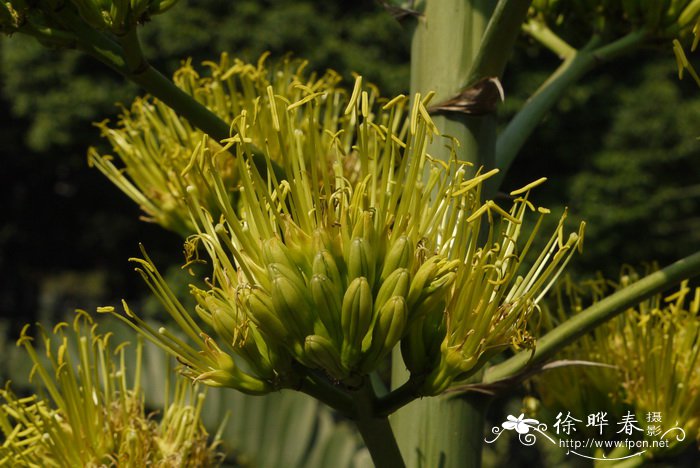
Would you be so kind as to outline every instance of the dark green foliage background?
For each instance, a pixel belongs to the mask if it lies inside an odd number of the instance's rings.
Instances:
[[[0,235],[0,316],[11,317],[16,327],[38,314],[45,315],[145,295],[145,290],[126,260],[138,253],[137,242],[143,242],[160,265],[176,265],[182,260],[179,238],[138,220],[139,210],[86,163],[85,148],[103,144],[91,122],[116,116],[116,102],[127,103],[140,91],[100,64],[75,52],[47,50],[22,37],[0,40],[2,162],[0,195],[4,201]],[[545,175],[551,180],[534,194],[537,202],[558,212],[568,205],[572,219],[589,221],[584,255],[575,259],[572,269],[583,275],[599,270],[614,276],[623,262],[636,265],[654,260],[663,265],[690,253],[700,245],[700,157],[700,93],[693,83],[677,81],[670,44],[662,44],[615,63],[606,64],[567,94],[528,142],[505,181],[504,192]],[[385,96],[407,91],[410,32],[390,17],[377,3],[369,0],[350,3],[318,1],[208,0],[182,3],[143,27],[142,37],[147,56],[168,75],[187,57],[195,63],[217,58],[221,50],[254,62],[264,50],[278,58],[289,52],[309,60],[311,70],[337,69],[350,82],[353,70],[379,85]],[[500,110],[504,123],[557,65],[559,60],[522,39],[504,80],[507,98]]]
[[[700,93],[692,80],[678,81],[670,46],[662,44],[603,66],[587,76],[562,99],[532,136],[516,159],[503,186],[507,190],[544,175],[550,179],[535,195],[538,202],[558,213],[568,206],[572,226],[581,219],[587,222],[584,254],[574,259],[569,270],[581,275],[590,275],[600,270],[611,278],[616,278],[623,262],[639,268],[646,263],[657,262],[662,266],[695,252],[700,244]],[[547,52],[524,47],[505,77],[516,90],[502,108],[505,120],[523,104],[524,100],[555,67]],[[551,226],[557,219],[549,219]]]

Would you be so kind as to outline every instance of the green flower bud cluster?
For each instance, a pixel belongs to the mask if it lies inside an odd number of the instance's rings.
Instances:
[[[140,386],[142,344],[137,345],[133,384],[128,383],[124,343],[114,347],[110,342],[111,333],[97,334],[97,325],[87,313],[79,310],[71,326],[63,322],[54,328],[52,337],[40,326],[39,333],[45,356],[40,356],[33,344],[34,339],[27,334],[29,326],[25,327],[17,345],[24,346],[34,364],[31,376],[38,376],[45,392],[21,398],[10,390],[9,383],[0,393],[0,430],[5,437],[0,449],[0,465],[56,467],[77,466],[168,466],[175,462],[184,466],[219,467],[221,456],[217,451],[218,439],[210,443],[200,418],[204,395],[182,378],[178,379],[173,398],[166,394],[166,401],[172,401],[159,423],[146,413]]]
[[[99,31],[108,31],[117,35],[124,35],[141,23],[148,21],[151,16],[165,12],[175,4],[177,0],[43,0],[36,1],[13,0],[0,2],[0,31],[10,34],[16,32],[26,33],[52,45],[68,45],[75,40],[72,29],[78,23]]]
[[[534,336],[529,333],[527,324],[539,303],[566,266],[575,251],[581,249],[585,224],[581,224],[578,232],[565,236],[563,227],[566,213],[561,218],[558,227],[532,266],[524,272],[520,271],[521,265],[537,233],[541,220],[550,211],[538,207],[539,220],[528,237],[524,249],[520,252],[519,240],[526,211],[535,210],[528,198],[530,189],[545,180],[541,179],[527,187],[511,192],[515,202],[507,214],[491,202],[487,202],[478,210],[466,218],[465,222],[456,224],[454,230],[460,238],[465,225],[479,226],[481,217],[488,216],[488,234],[486,242],[480,247],[475,241],[469,246],[463,266],[457,271],[455,280],[456,288],[446,304],[440,304],[431,318],[426,318],[421,330],[411,334],[402,350],[418,359],[412,365],[431,370],[427,376],[423,391],[427,394],[440,394],[455,380],[464,380],[478,370],[491,358],[508,347],[521,348],[534,346]],[[441,326],[445,329],[445,338],[437,344],[433,335],[425,332]],[[446,324],[438,323],[438,311],[445,309]],[[500,222],[494,223],[492,210],[500,213]]]
[[[645,421],[648,412],[661,413],[664,431],[675,425],[687,432],[684,439],[668,438],[672,447],[679,450],[696,440],[700,441],[700,315],[700,288],[692,289],[685,280],[677,291],[665,297],[659,294],[647,299],[599,327],[570,346],[557,356],[561,359],[586,364],[566,366],[543,373],[535,379],[535,388],[543,401],[543,407],[555,412],[562,409],[580,414],[590,414],[605,410],[613,417],[620,417],[630,411],[637,415],[637,421]],[[579,311],[638,279],[638,274],[626,267],[618,283],[600,277],[576,285],[567,277],[556,289],[556,302],[544,308],[543,327],[549,329]],[[668,447],[662,449],[654,448],[650,438],[649,448],[651,457],[668,454]]]
[[[190,186],[197,188],[199,201],[215,219],[220,215],[220,208],[205,172],[205,165],[213,163],[225,186],[233,188],[237,185],[237,167],[230,152],[222,150],[217,142],[203,138],[204,134],[156,98],[136,98],[129,109],[124,109],[113,127],[106,121],[97,124],[115,154],[103,154],[93,147],[88,151],[88,161],[144,210],[145,220],[157,223],[186,237],[196,232],[196,226],[190,218],[188,206],[182,202],[186,197],[186,188]],[[225,121],[231,122],[244,111],[249,115],[259,114],[260,96],[266,96],[269,85],[284,102],[298,102],[305,96],[325,95],[318,117],[321,123],[307,128],[318,133],[315,138],[324,144],[338,132],[349,116],[343,116],[341,105],[346,99],[346,91],[338,86],[341,78],[334,72],[328,71],[320,77],[304,73],[306,61],[287,59],[269,69],[265,65],[266,55],[262,56],[256,65],[245,63],[222,54],[219,62],[205,62],[209,72],[202,76],[187,62],[173,75],[175,84],[207,107]],[[267,124],[254,126],[247,135],[253,146],[264,151],[272,161],[278,162],[283,158],[270,114],[260,114],[260,119],[268,119]],[[347,152],[352,142],[352,134],[341,134],[336,137]],[[237,190],[230,190],[228,196],[235,207],[238,195]],[[255,160],[263,171],[266,162],[259,154]]]
[[[349,387],[377,367],[400,342],[406,364],[424,395],[438,394],[454,381],[467,377],[497,352],[509,346],[531,346],[532,339],[526,332],[526,323],[540,299],[582,241],[582,231],[565,238],[562,220],[546,249],[524,275],[517,272],[538,231],[539,221],[525,242],[519,239],[526,212],[539,212],[540,221],[548,210],[535,208],[527,197],[540,180],[512,193],[514,204],[508,212],[492,201],[481,202],[481,184],[498,171],[467,176],[469,165],[452,157],[449,163],[434,160],[427,152],[428,143],[439,134],[426,109],[431,96],[382,100],[357,77],[352,93],[344,95],[294,84],[302,93],[294,103],[276,92],[280,84],[271,84],[255,102],[255,110],[242,109],[232,123],[232,135],[218,152],[232,154],[239,183],[233,188],[221,176],[215,164],[217,153],[201,157],[206,145],[197,145],[191,158],[201,162],[201,171],[216,204],[197,185],[187,185],[184,203],[191,223],[198,231],[186,244],[191,261],[207,258],[213,271],[204,289],[192,287],[198,321],[178,303],[149,259],[137,260],[140,271],[192,345],[164,329],[154,330],[127,308],[121,318],[178,357],[190,377],[208,384],[229,386],[250,393],[262,393],[285,387],[297,388],[307,373],[324,376],[332,383]],[[254,158],[259,147],[269,168],[273,154],[279,154],[286,178],[279,180],[273,171],[260,172]],[[269,143],[254,146],[254,135],[269,135]],[[229,195],[233,189],[240,195],[236,206]]]

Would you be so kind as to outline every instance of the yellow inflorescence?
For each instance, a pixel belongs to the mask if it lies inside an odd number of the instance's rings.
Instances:
[[[320,79],[302,77],[288,61],[272,73],[238,62],[224,67],[225,57],[210,79],[201,79],[187,66],[180,74],[187,91],[212,99],[212,108],[231,121],[231,136],[216,149],[205,137],[188,145],[192,171],[174,171],[178,223],[194,231],[186,246],[190,261],[209,260],[212,271],[207,288],[190,288],[198,304],[194,315],[181,306],[149,259],[135,260],[143,276],[190,341],[185,342],[166,329],[154,330],[128,309],[122,318],[180,359],[191,378],[212,385],[228,386],[250,393],[264,393],[280,388],[298,386],[300,368],[320,370],[334,382],[351,382],[375,369],[400,341],[407,367],[422,383],[423,394],[440,394],[452,381],[466,377],[497,352],[509,346],[530,346],[533,340],[526,332],[526,322],[544,293],[580,243],[582,234],[563,235],[563,220],[530,271],[517,272],[538,230],[539,220],[527,239],[519,239],[527,212],[537,212],[540,220],[548,210],[538,209],[529,201],[529,193],[541,180],[515,192],[511,209],[481,199],[482,185],[498,171],[470,173],[469,164],[455,160],[437,161],[427,153],[428,144],[437,137],[453,148],[454,140],[440,135],[424,106],[432,96],[383,100],[357,76],[352,94],[339,89],[336,75],[330,72]],[[219,170],[224,159],[229,170]],[[222,94],[208,93],[219,86]],[[273,163],[283,172],[272,171]]]
[[[562,409],[580,414],[590,414],[604,411],[619,419],[627,410],[632,410],[642,422],[648,413],[660,413],[666,427],[679,426],[686,432],[685,440],[672,440],[672,446],[687,444],[699,437],[700,413],[700,316],[700,288],[691,289],[685,280],[678,291],[666,297],[658,294],[642,302],[583,337],[560,354],[559,358],[605,365],[572,366],[546,372],[536,379],[536,387],[546,407],[553,410]],[[586,304],[599,301],[616,288],[625,286],[637,278],[636,273],[627,269],[618,284],[600,278],[577,285],[567,280],[558,289],[558,305],[549,318],[555,322],[581,310]]]
[[[218,440],[210,444],[200,418],[204,395],[183,379],[178,379],[174,396],[160,423],[147,415],[140,386],[141,376],[141,343],[137,349],[133,383],[128,382],[125,364],[125,343],[113,348],[110,342],[111,334],[99,335],[96,330],[97,326],[85,312],[79,311],[72,325],[62,323],[54,328],[53,337],[39,327],[38,341],[44,345],[43,353],[38,353],[26,326],[17,345],[24,346],[34,364],[32,375],[39,378],[44,391],[36,395],[20,398],[10,390],[9,384],[0,393],[4,402],[0,406],[0,427],[5,439],[0,448],[0,466],[55,467],[78,466],[218,466],[221,459],[216,449]]]

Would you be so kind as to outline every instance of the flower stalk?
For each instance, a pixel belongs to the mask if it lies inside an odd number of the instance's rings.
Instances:
[[[499,78],[511,49],[510,45],[518,29],[512,28],[511,21],[519,25],[518,18],[523,19],[523,3],[503,1],[496,3],[492,2],[428,1],[421,3],[421,14],[416,21],[411,50],[411,92],[436,91],[435,102],[450,100],[476,81],[491,77]],[[472,441],[481,441],[481,422],[486,407],[466,400],[431,400],[423,399],[408,406],[392,418],[407,465],[415,466],[420,463],[435,464],[446,462],[449,467],[468,463],[472,466],[480,466],[480,447],[474,448]],[[473,163],[472,171],[485,167],[485,173],[495,167],[496,121],[492,114],[474,116],[451,112],[434,115],[435,124],[442,134],[449,135],[459,141],[458,158]],[[398,392],[409,378],[400,354],[395,352],[392,367],[392,385]],[[431,155],[446,162],[452,156],[441,145],[435,144],[430,148]],[[484,192],[489,199],[495,192],[492,178]],[[493,22],[489,21],[494,8],[497,13]],[[482,49],[482,40],[493,45]],[[419,461],[416,457],[419,452],[424,458]],[[413,336],[420,336],[417,329]],[[429,428],[430,435],[423,431]]]

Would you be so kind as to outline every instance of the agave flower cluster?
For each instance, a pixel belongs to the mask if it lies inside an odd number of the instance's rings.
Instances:
[[[136,98],[128,110],[124,108],[116,125],[111,126],[107,120],[97,124],[112,146],[115,155],[100,153],[95,147],[88,151],[88,161],[105,175],[115,185],[141,207],[147,220],[157,223],[186,237],[198,230],[190,217],[188,206],[182,202],[186,197],[186,188],[192,186],[197,189],[200,202],[209,209],[212,216],[217,219],[220,213],[215,191],[211,191],[201,158],[216,152],[216,171],[226,187],[234,187],[238,182],[237,168],[232,154],[223,150],[217,142],[203,138],[204,134],[162,102],[151,97]],[[266,95],[268,86],[273,86],[273,92],[286,101],[297,102],[308,95],[307,90],[326,95],[321,127],[309,129],[318,132],[317,139],[327,145],[327,140],[339,130],[340,120],[347,120],[340,107],[346,91],[338,87],[341,77],[331,70],[317,78],[313,73],[306,77],[302,74],[307,62],[288,59],[269,69],[265,65],[267,55],[263,55],[255,65],[233,59],[223,53],[219,62],[204,62],[210,72],[203,77],[188,62],[175,73],[173,80],[177,86],[192,96],[225,121],[231,122],[244,111],[249,115],[256,115],[260,97]],[[247,135],[255,147],[263,149],[276,166],[282,157],[273,125],[268,123],[250,129]],[[266,169],[266,161],[259,154],[253,159],[263,173]],[[349,147],[352,135],[340,135],[339,139],[345,148]],[[228,193],[232,203],[236,204],[237,192]],[[260,115],[259,119],[269,119],[270,115]]]
[[[603,411],[617,418],[631,410],[639,421],[646,421],[647,413],[659,413],[662,417],[662,425],[667,429],[677,425],[686,432],[684,440],[669,438],[672,447],[680,449],[696,439],[700,440],[700,367],[698,359],[700,351],[700,288],[691,289],[685,280],[679,290],[665,297],[657,294],[594,330],[561,353],[560,358],[599,363],[607,366],[572,366],[547,372],[536,379],[536,388],[547,408],[558,408],[581,414],[591,414]],[[600,300],[617,288],[623,287],[636,279],[638,274],[631,270],[626,270],[618,284],[600,278],[576,285],[567,279],[558,290],[558,305],[552,321],[561,320],[582,309],[582,305]],[[661,455],[650,443],[650,456]]]
[[[26,326],[17,344],[25,347],[34,365],[32,375],[39,376],[44,392],[26,397],[16,396],[7,385],[0,393],[4,401],[0,408],[0,429],[5,437],[0,449],[0,465],[36,467],[96,466],[218,466],[221,458],[217,451],[218,439],[209,444],[207,434],[199,418],[205,396],[180,377],[175,388],[175,394],[159,423],[146,415],[140,386],[141,376],[141,343],[137,346],[133,385],[128,383],[124,343],[112,348],[109,334],[97,334],[97,326],[85,312],[78,311],[72,326],[62,322],[53,329],[53,338],[40,327],[39,336],[44,348],[44,358],[37,352]]]
[[[284,387],[297,387],[300,373],[319,372],[337,384],[350,384],[375,369],[400,341],[407,367],[422,383],[422,394],[438,394],[453,381],[474,372],[495,353],[509,346],[532,344],[525,325],[541,297],[580,243],[582,232],[564,236],[563,219],[549,243],[528,271],[517,272],[532,243],[547,209],[536,209],[528,199],[530,190],[541,181],[512,193],[512,206],[506,211],[492,201],[481,201],[482,185],[495,171],[468,176],[470,165],[453,158],[439,162],[426,153],[429,142],[438,137],[452,147],[456,142],[440,136],[425,107],[431,96],[382,100],[358,76],[351,94],[282,77],[282,83],[272,84],[231,122],[232,135],[217,152],[205,143],[196,146],[191,157],[202,175],[197,184],[186,185],[183,205],[196,232],[185,245],[190,261],[211,261],[212,273],[206,289],[190,288],[198,304],[194,315],[179,304],[148,257],[136,261],[140,272],[190,341],[183,340],[177,331],[151,328],[126,306],[123,319],[180,359],[190,377],[211,385],[228,386],[250,393],[263,393]],[[235,186],[219,174],[219,159],[232,156],[238,180]],[[537,212],[538,222],[525,241],[521,237],[523,220],[528,212]],[[267,171],[260,171],[254,157],[262,151]],[[284,171],[281,178],[272,170],[273,154]],[[297,101],[289,101],[290,90],[299,93]]]

